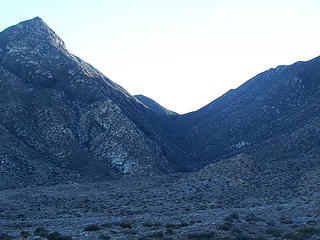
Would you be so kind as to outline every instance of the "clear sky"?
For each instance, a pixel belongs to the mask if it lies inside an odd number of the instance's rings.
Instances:
[[[180,113],[193,111],[207,104],[230,89],[237,87],[255,75],[277,65],[290,64],[299,60],[307,60],[320,55],[320,0],[53,0],[3,0],[1,4],[0,31],[21,21],[39,16],[64,40],[69,51],[96,67],[112,80],[126,89],[132,94],[144,94],[170,109]]]

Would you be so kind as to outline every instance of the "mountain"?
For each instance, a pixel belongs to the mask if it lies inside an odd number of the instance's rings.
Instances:
[[[216,176],[225,175],[230,170],[234,174],[246,167],[251,175],[272,173],[268,179],[280,179],[280,173],[289,174],[288,178],[296,176],[307,182],[315,182],[320,163],[320,125],[319,121],[320,105],[320,57],[304,62],[298,62],[289,66],[280,66],[257,75],[238,88],[230,91],[197,111],[180,115],[164,108],[153,100],[142,95],[133,96],[120,86],[113,82],[92,66],[70,53],[62,39],[39,18],[35,18],[8,28],[0,34],[0,188],[29,185],[106,179],[124,176],[146,176],[164,174],[180,171],[194,171],[209,166],[199,174]],[[308,174],[310,167],[315,171]]]
[[[0,187],[5,187],[52,182],[72,181],[79,178],[84,179],[101,179],[126,175],[155,175],[172,172],[174,167],[168,160],[163,152],[164,146],[168,145],[166,140],[166,131],[156,114],[121,87],[113,82],[92,66],[67,51],[64,41],[50,29],[43,20],[38,17],[8,28],[0,33],[0,139]],[[166,152],[174,151],[174,143],[166,147]]]
[[[170,122],[171,128],[174,132],[176,139],[182,149],[187,152],[187,159],[196,170],[210,163],[242,153],[254,155],[263,165],[273,165],[274,160],[288,164],[292,159],[301,159],[311,156],[316,160],[320,153],[319,145],[320,133],[320,126],[319,122],[320,106],[319,100],[320,94],[320,56],[309,61],[296,63],[289,66],[279,66],[259,74],[248,81],[238,88],[230,91],[197,111],[182,115]],[[301,160],[297,160],[294,164],[302,164]]]
[[[141,94],[133,96],[146,106],[152,111],[159,117],[162,118],[166,118],[168,117],[173,118],[179,115],[179,114],[165,108],[155,101]]]
[[[197,111],[181,115],[166,109],[151,99],[141,95],[133,96],[93,67],[69,52],[64,43],[40,18],[35,18],[11,27],[0,33],[0,232],[0,239],[35,239],[39,237],[49,239],[266,239],[318,239],[320,235],[320,101],[320,57],[288,66],[280,66],[257,75],[238,88],[231,90]]]

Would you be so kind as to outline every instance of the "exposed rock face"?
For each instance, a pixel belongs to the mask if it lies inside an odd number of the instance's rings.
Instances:
[[[0,33],[0,135],[0,165],[1,187],[15,186],[34,183],[39,184],[49,182],[61,182],[87,177],[97,179],[122,175],[149,175],[165,173],[172,171],[171,167],[161,149],[161,138],[158,133],[163,131],[160,123],[152,112],[122,88],[110,80],[90,65],[68,52],[63,41],[38,17],[11,27]]]

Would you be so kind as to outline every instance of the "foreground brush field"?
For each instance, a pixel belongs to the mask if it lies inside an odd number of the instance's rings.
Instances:
[[[290,178],[280,181],[269,175],[253,177],[222,176],[208,177],[205,171],[200,172],[141,178],[130,178],[89,184],[73,183],[55,186],[31,187],[22,189],[4,190],[0,192],[0,239],[129,239],[263,239],[320,239],[320,195],[318,191],[307,191],[303,188],[297,182]]]

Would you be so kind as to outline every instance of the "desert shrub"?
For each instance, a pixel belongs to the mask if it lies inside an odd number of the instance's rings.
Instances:
[[[280,237],[282,233],[283,232],[279,229],[275,228],[269,228],[264,231],[268,234],[272,235],[274,237]]]
[[[163,238],[164,235],[163,232],[159,231],[155,231],[157,232],[153,232],[147,235],[147,236],[153,238],[151,239],[158,238]]]
[[[316,225],[318,223],[314,220],[308,220],[306,223],[310,225]]]
[[[19,214],[18,213],[17,218],[25,218],[25,215],[23,214]]]
[[[215,237],[214,240],[234,240],[234,237],[228,236],[218,236],[220,237]]]
[[[9,234],[5,233],[0,233],[0,239],[3,240],[9,240],[13,239]]]
[[[283,224],[293,224],[293,221],[291,219],[287,219],[283,217],[280,219],[280,223]]]
[[[214,233],[212,232],[205,232],[203,233],[192,233],[188,235],[188,239],[193,240],[205,240],[214,239]]]
[[[99,237],[99,239],[106,240],[110,240],[111,238],[109,235],[105,234],[100,234]]]
[[[153,227],[153,224],[151,223],[142,223],[142,226],[147,227]]]
[[[170,228],[166,230],[165,233],[165,234],[169,235],[173,235],[174,231],[173,233],[173,230]]]
[[[131,229],[132,227],[132,225],[128,223],[124,222],[121,222],[120,224],[119,222],[119,226],[123,228],[126,228]]]
[[[318,229],[311,227],[304,227],[306,228],[302,228],[298,230],[300,233],[309,234],[313,235],[314,234],[320,233],[320,229]]]
[[[275,222],[273,221],[269,221],[265,223],[269,226],[275,226]]]
[[[86,226],[84,230],[85,231],[96,231],[100,230],[99,226],[95,224],[91,224],[87,226]]]
[[[49,240],[72,240],[72,237],[70,236],[65,235],[61,235],[61,234],[57,232],[53,232],[49,234],[47,238]]]
[[[231,232],[235,234],[241,234],[242,232],[240,228],[236,226],[234,226],[231,228]]]
[[[285,239],[298,240],[305,240],[307,238],[306,235],[307,234],[299,233],[290,232],[290,233],[283,234],[285,235],[283,236]]]
[[[260,220],[255,214],[251,213],[250,213],[246,215],[245,220],[248,222],[254,222]]]
[[[150,240],[150,238],[143,236],[139,236],[137,240]]]
[[[234,219],[229,215],[229,216],[224,217],[223,221],[226,222],[233,222]]]
[[[230,230],[232,226],[232,222],[226,221],[224,222],[223,222],[216,227],[220,230],[227,231],[228,231]]]
[[[320,233],[320,229],[318,229],[310,227],[305,227],[300,229],[296,232],[295,233],[291,232],[284,235],[285,238],[295,240],[302,240],[307,239],[311,237],[316,234],[318,234]]]
[[[239,214],[236,212],[232,212],[230,215],[231,218],[235,219],[239,219]]]
[[[174,228],[175,226],[175,224],[169,223],[165,224],[165,227],[168,228]]]
[[[252,238],[247,235],[243,233],[238,233],[234,236],[234,240],[252,240]]]
[[[296,238],[296,233],[292,232],[288,232],[284,234],[283,237],[285,239],[295,239],[295,236]],[[296,240],[300,240],[298,239],[296,239]]]
[[[47,237],[49,233],[49,231],[43,227],[40,227],[36,228],[33,234],[34,236]]]
[[[178,225],[181,227],[186,227],[190,225],[190,224],[186,222],[182,222]]]
[[[111,223],[105,223],[101,225],[101,226],[105,228],[109,228],[113,227],[113,224]]]
[[[266,240],[268,239],[264,236],[260,235],[261,236],[255,236],[250,239],[254,240]]]
[[[179,229],[183,227],[186,227],[190,225],[190,223],[184,222],[180,222],[182,223],[175,224],[169,223],[165,224],[165,227],[168,228],[175,229]]]
[[[139,232],[137,230],[125,228],[125,229],[120,230],[120,232],[118,233],[129,235],[137,235]]]
[[[27,231],[21,231],[20,234],[20,236],[24,238],[27,238],[32,235]],[[0,237],[0,239],[1,239],[1,238]]]

